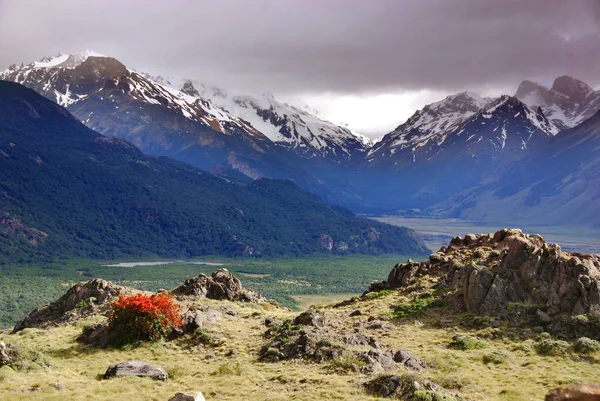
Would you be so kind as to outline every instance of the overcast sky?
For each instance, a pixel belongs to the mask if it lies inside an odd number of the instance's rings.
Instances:
[[[0,0],[0,69],[14,63],[28,63],[47,55],[76,52],[88,48],[119,59],[130,68],[168,76],[192,78],[227,88],[251,92],[271,92],[280,97],[302,98],[324,117],[337,123],[344,122],[363,133],[373,136],[384,134],[405,120],[417,109],[448,94],[468,90],[484,95],[513,94],[522,79],[531,79],[550,86],[555,77],[566,74],[579,78],[596,88],[600,86],[600,0],[194,0],[113,0],[97,1],[75,0]]]

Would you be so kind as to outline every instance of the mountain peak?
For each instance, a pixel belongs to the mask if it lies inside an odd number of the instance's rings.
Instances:
[[[555,79],[554,84],[553,82],[552,90],[564,94],[572,100],[576,102],[580,103],[585,100],[588,95],[594,92],[594,91],[590,86],[585,83],[581,81],[566,75],[564,75]]]
[[[185,81],[181,87],[180,91],[185,94],[195,97],[200,97],[200,94],[191,81],[189,79]]]
[[[549,90],[540,84],[536,82],[528,80],[523,80],[520,84],[514,96],[519,99],[523,99],[527,97],[530,93],[538,91],[544,92]]]

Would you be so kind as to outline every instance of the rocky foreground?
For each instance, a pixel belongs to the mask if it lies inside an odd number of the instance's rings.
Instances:
[[[183,326],[163,342],[115,349],[109,346],[106,328],[107,304],[119,295],[132,295],[139,291],[98,279],[75,285],[54,303],[36,309],[9,333],[0,333],[0,398],[20,400],[108,399],[113,398],[168,400],[320,400],[324,399],[369,400],[385,398],[411,400],[599,400],[598,375],[600,364],[600,261],[598,256],[562,252],[559,246],[547,244],[539,235],[525,235],[519,230],[503,230],[493,234],[458,237],[423,262],[411,262],[395,265],[386,281],[373,283],[364,294],[335,305],[317,305],[299,314],[282,308],[245,287],[225,268],[186,281],[171,292],[182,307]]]

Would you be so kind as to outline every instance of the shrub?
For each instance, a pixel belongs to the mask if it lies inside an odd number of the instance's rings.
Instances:
[[[600,342],[586,337],[582,337],[577,339],[574,345],[574,349],[576,353],[587,354],[592,353],[600,351]]]
[[[239,363],[232,364],[228,363],[223,363],[217,368],[218,369],[211,374],[214,375],[219,376],[232,375],[241,376],[242,372],[242,369]]]
[[[452,341],[448,345],[449,348],[466,351],[465,350],[479,349],[484,348],[486,344],[474,338],[467,336],[461,335],[457,335],[452,338]]]
[[[362,298],[366,300],[372,300],[377,299],[388,296],[389,295],[395,293],[395,291],[393,290],[382,290],[374,292],[370,292],[364,295]]]
[[[120,345],[142,341],[150,341],[155,342],[167,337],[173,329],[181,326],[180,307],[175,303],[170,295],[162,293],[147,296],[140,293],[129,297],[120,296],[116,301],[112,302],[108,318],[108,328],[110,341],[115,345]]]
[[[396,306],[393,312],[393,318],[412,318],[421,316],[427,309],[434,308],[442,308],[448,305],[445,300],[438,298],[438,292],[434,291],[433,293],[426,293],[422,294],[416,299],[407,304],[403,304]]]
[[[365,361],[355,356],[350,358],[341,358],[333,359],[329,366],[329,370],[335,373],[340,374],[348,374],[352,372],[360,372],[362,368],[367,366]]]
[[[569,351],[570,345],[568,342],[560,340],[544,339],[538,344],[537,349],[538,354],[546,356],[562,356],[566,355]]]
[[[484,355],[483,358],[483,362],[486,364],[490,363],[497,364],[501,364],[505,362],[508,358],[508,356],[505,352],[498,350],[496,350],[491,352]]]

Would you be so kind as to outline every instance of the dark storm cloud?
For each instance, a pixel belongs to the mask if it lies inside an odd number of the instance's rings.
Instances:
[[[561,74],[570,74],[596,86],[600,83],[600,3],[595,0],[434,0],[314,0],[114,1],[84,1],[78,0],[44,1],[0,0],[0,66],[39,59],[42,55],[76,51],[87,48],[116,57],[131,67],[176,76],[187,76],[210,82],[286,93],[372,93],[422,89],[449,91],[469,89],[482,91],[515,86],[524,78],[547,81]]]

